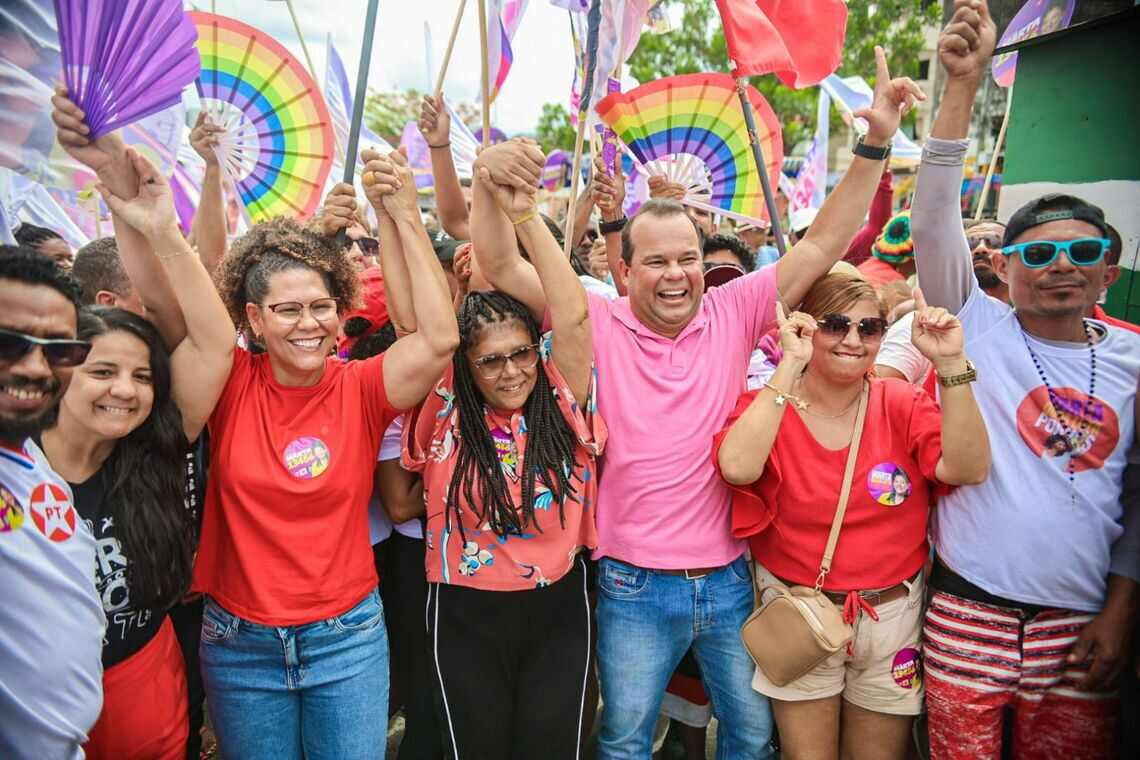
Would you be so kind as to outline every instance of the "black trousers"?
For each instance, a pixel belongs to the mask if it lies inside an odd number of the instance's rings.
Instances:
[[[405,730],[399,749],[400,760],[444,760],[442,734],[434,699],[434,668],[431,662],[425,620],[428,587],[426,581],[424,540],[407,537],[394,531],[390,537],[374,547],[374,551],[390,645],[390,674],[394,708],[402,702],[405,718]]]
[[[585,559],[579,556],[572,571],[549,587],[513,592],[486,591],[441,584],[429,584],[428,624],[447,753],[454,760],[567,760],[582,757],[581,733],[588,682],[593,676],[596,631],[586,588]]]
[[[204,597],[190,602],[176,605],[169,613],[185,662],[188,691],[189,721],[189,735],[186,754],[187,760],[199,760],[202,744],[201,730],[204,723],[204,706],[205,694],[199,659],[199,648],[204,602]]]

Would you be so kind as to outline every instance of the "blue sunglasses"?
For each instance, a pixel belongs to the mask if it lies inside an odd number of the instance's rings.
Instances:
[[[1043,268],[1052,264],[1062,250],[1074,266],[1085,267],[1094,265],[1100,262],[1111,245],[1108,239],[1085,238],[1068,241],[1031,241],[1008,246],[1001,248],[1003,255],[1009,256],[1015,253],[1019,255],[1023,265],[1029,268]]]

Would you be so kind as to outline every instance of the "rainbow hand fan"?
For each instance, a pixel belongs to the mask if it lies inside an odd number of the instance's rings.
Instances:
[[[232,18],[201,12],[189,12],[198,31],[198,45],[203,67],[197,85],[203,106],[215,123],[226,128],[216,148],[221,162],[254,223],[282,214],[306,219],[318,208],[335,152],[334,135],[327,107],[312,77],[280,43],[265,33]]]
[[[54,0],[60,43],[64,80],[71,98],[84,112],[92,139],[179,103],[183,89],[199,75],[199,56],[195,48],[196,30],[182,8],[182,0]]]
[[[686,203],[708,206],[729,217],[751,221],[767,219],[761,183],[753,163],[747,128],[732,76],[716,73],[678,75],[648,83],[626,93],[611,93],[595,107],[601,119],[615,132],[645,174],[663,174],[689,188]],[[780,125],[770,105],[754,87],[747,88],[756,118],[758,134],[771,184],[775,187],[784,157]]]

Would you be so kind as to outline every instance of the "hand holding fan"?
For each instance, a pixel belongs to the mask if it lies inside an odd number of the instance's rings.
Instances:
[[[197,34],[193,24],[182,9],[182,0],[54,0],[60,42],[64,79],[70,99],[83,110],[92,141],[124,125],[180,103],[182,90],[199,75],[199,57],[195,45]]]
[[[595,107],[601,119],[614,131],[645,174],[663,174],[687,187],[686,203],[740,220],[753,222],[766,220],[765,200],[758,173],[754,167],[746,123],[733,78],[725,74],[706,73],[674,76],[648,83],[626,93],[611,93]],[[769,104],[755,88],[748,87],[748,95],[758,119],[757,127],[768,173],[774,186],[783,162],[783,149],[780,125]]]
[[[228,17],[193,11],[189,14],[198,30],[198,46],[203,66],[197,85],[202,104],[214,123],[224,128],[216,148],[221,163],[254,223],[279,215],[307,218],[318,208],[335,152],[334,134],[328,109],[308,71],[278,42],[260,30]]]

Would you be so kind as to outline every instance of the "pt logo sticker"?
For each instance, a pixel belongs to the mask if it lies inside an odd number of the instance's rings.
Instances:
[[[0,533],[4,533],[16,531],[24,524],[24,510],[14,495],[4,486],[0,484]]]
[[[874,466],[868,474],[867,485],[871,497],[880,504],[888,506],[897,506],[901,504],[911,495],[912,487],[910,478],[902,468],[890,462],[883,462]]]
[[[287,445],[284,451],[283,460],[286,468],[293,477],[300,479],[311,479],[319,477],[328,469],[331,458],[329,449],[323,441],[315,437],[306,436],[296,439]]]
[[[916,648],[907,647],[898,651],[893,659],[891,673],[893,679],[897,685],[904,689],[917,689],[921,685],[920,662],[920,654]]]
[[[76,512],[66,491],[60,486],[53,483],[41,483],[33,489],[30,499],[30,509],[33,521],[39,531],[52,541],[61,542],[70,539],[76,531],[77,519]]]

